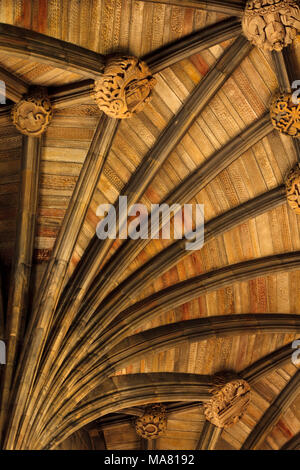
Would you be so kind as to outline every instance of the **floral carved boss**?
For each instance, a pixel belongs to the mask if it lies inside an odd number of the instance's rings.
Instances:
[[[253,0],[247,1],[242,23],[244,33],[248,40],[255,45],[266,50],[271,50],[280,51],[292,42],[300,28],[300,8],[296,0]]]
[[[12,112],[12,120],[17,129],[23,134],[29,136],[38,137],[46,130],[52,118],[53,113],[50,101],[44,89],[40,88],[41,89],[35,89],[32,94],[24,96],[21,101],[14,105]]]
[[[270,110],[270,114],[272,123],[274,128],[280,132],[284,134],[288,135],[292,137],[300,137],[300,105],[293,102],[291,93],[281,93],[274,96],[271,103]]]
[[[151,98],[151,92],[156,83],[156,79],[152,75],[147,65],[138,59],[133,57],[113,57],[108,60],[105,68],[103,77],[95,82],[94,93],[94,97],[100,109],[105,113],[111,117],[120,119],[129,118],[134,114],[140,112]]]

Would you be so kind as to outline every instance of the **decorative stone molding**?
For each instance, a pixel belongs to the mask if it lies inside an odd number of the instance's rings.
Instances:
[[[270,50],[280,51],[295,39],[297,32],[300,28],[300,8],[296,0],[251,0],[246,3],[244,15],[242,21],[243,31],[248,40],[255,45],[266,50]]]
[[[300,163],[297,163],[295,167],[290,171],[287,177],[285,182],[286,186],[287,199],[288,203],[291,208],[296,214],[300,214]]]
[[[100,109],[105,113],[111,117],[119,119],[130,118],[134,114],[140,112],[151,98],[151,92],[156,83],[156,79],[152,76],[147,64],[134,57],[114,57],[109,59],[106,65],[103,78],[95,81],[94,92],[94,97]]]
[[[44,133],[50,122],[53,114],[51,104],[51,103],[44,88],[37,88],[30,94],[23,96],[22,100],[15,104],[12,110],[12,120],[17,129],[23,134],[30,136],[37,137]]]
[[[164,406],[160,404],[154,404],[146,407],[143,416],[136,419],[135,424],[137,434],[143,438],[149,440],[158,438],[165,432],[167,423],[166,410]]]
[[[241,418],[247,409],[250,402],[250,386],[246,381],[229,372],[224,372],[214,376],[213,381],[214,385],[211,391],[212,397],[208,402],[204,404],[204,413],[208,421],[220,428],[227,428],[237,423]]]
[[[270,109],[270,114],[272,123],[275,129],[276,129],[282,133],[294,137],[300,137],[300,104],[294,104],[292,100],[292,95],[289,93],[280,93],[282,94],[275,95],[271,102]]]

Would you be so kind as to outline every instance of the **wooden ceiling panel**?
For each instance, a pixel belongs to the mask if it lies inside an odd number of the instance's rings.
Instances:
[[[158,439],[155,446],[156,450],[164,450],[168,449],[177,450],[191,450],[196,448],[199,438],[204,426],[205,420],[202,407],[198,406],[189,411],[174,412],[168,413],[167,429],[164,435]]]
[[[272,431],[268,436],[265,441],[261,444],[260,449],[273,450],[278,450],[286,444],[295,436],[300,432],[300,422],[299,418],[300,400],[299,395],[294,402],[285,413],[283,413],[279,420],[276,424]]]
[[[37,261],[43,261],[49,259],[52,250],[76,184],[81,169],[88,151],[97,123],[98,116],[78,116],[70,115],[66,109],[65,113],[61,112],[54,117],[46,133],[43,143],[41,162],[40,187],[40,197],[38,213],[36,243],[35,245]]]
[[[81,75],[67,71],[46,64],[42,64],[29,60],[18,58],[2,52],[0,54],[0,63],[4,68],[31,85],[48,86],[59,86],[75,82],[81,79]]]
[[[88,426],[74,433],[68,438],[64,441],[58,446],[57,445],[56,450],[104,450],[106,449],[104,437],[102,432],[96,429],[92,429]]]
[[[166,324],[189,319],[227,314],[266,313],[299,313],[300,309],[299,296],[299,271],[287,273],[270,274],[265,277],[254,278],[253,280],[234,283],[223,288],[214,290],[205,294],[174,309],[167,309],[167,311],[154,316],[154,318],[144,322],[143,325],[135,332],[143,331]],[[157,283],[156,286],[162,289],[166,287],[166,283],[161,282],[161,284]],[[152,293],[149,288],[148,294]]]
[[[107,450],[140,450],[141,448],[140,438],[136,433],[133,422],[133,417],[131,422],[122,424],[108,425],[103,427],[103,433],[105,438],[106,446]]]
[[[198,342],[192,343],[188,346],[184,345],[162,351],[158,353],[153,352],[145,354],[144,360],[138,360],[119,371],[114,375],[160,372],[172,372],[189,373],[209,375],[217,373],[223,370],[234,370],[239,373],[255,362],[282,347],[294,341],[297,335],[277,333],[279,334],[268,334],[248,335],[220,338],[214,338]],[[295,372],[295,368],[292,364],[293,372]]]
[[[118,51],[125,52],[140,56],[165,44],[206,26],[217,22],[228,17],[223,14],[168,5],[145,3],[138,0],[86,0],[79,2],[72,0],[59,0],[47,2],[40,0],[18,0],[16,4],[2,0],[0,22],[12,24],[70,42],[104,54]]]
[[[191,253],[185,250],[182,251],[181,258],[174,267],[168,270],[161,276],[156,277],[154,283],[145,282],[142,292],[136,291],[135,296],[135,302],[155,292],[179,282],[226,266],[230,264],[234,264],[277,254],[299,250],[299,236],[297,215],[296,217],[285,204],[278,207],[233,228],[207,242],[202,249]],[[139,264],[145,261],[145,256],[149,257],[160,252],[161,246],[153,240],[149,245],[144,257],[140,256]],[[292,300],[299,294],[287,291],[285,298]],[[154,247],[151,252],[150,246]],[[293,236],[296,227],[295,236]]]

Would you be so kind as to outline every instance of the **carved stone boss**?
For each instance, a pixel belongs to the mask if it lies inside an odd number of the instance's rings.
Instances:
[[[120,119],[129,118],[143,109],[145,105],[151,98],[151,93],[156,83],[156,79],[152,75],[147,65],[138,59],[133,57],[113,57],[108,60],[105,68],[103,77],[99,80],[95,81],[94,92],[94,97],[100,109],[105,113],[111,117]]]
[[[214,376],[214,386],[211,391],[212,397],[208,402],[204,404],[204,412],[207,420],[216,426],[222,428],[230,427],[239,421],[246,411],[250,402],[250,386],[246,381],[229,373],[223,373]]]
[[[255,45],[266,50],[270,50],[280,51],[295,39],[297,32],[300,28],[300,8],[295,0],[252,0],[247,2],[242,21],[243,31],[248,40]]]
[[[15,104],[12,109],[12,120],[17,129],[23,134],[29,136],[38,137],[46,130],[52,118],[53,114],[51,104],[46,92],[43,88],[37,88],[30,94],[23,97],[22,100]]]
[[[165,432],[167,423],[166,410],[164,406],[160,404],[154,404],[146,407],[143,416],[136,419],[135,424],[137,434],[143,438],[149,440],[158,438]]]
[[[275,129],[276,129],[282,133],[288,135],[292,137],[300,137],[300,103],[298,104],[293,103],[292,99],[292,95],[289,93],[280,93],[282,94],[275,95],[271,103],[270,110],[270,114],[272,123]]]

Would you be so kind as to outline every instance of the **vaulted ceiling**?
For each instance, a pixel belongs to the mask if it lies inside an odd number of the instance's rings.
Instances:
[[[286,91],[300,69],[300,43],[297,39],[282,52],[272,53],[251,45],[242,34],[241,21],[245,1],[139,0],[0,0],[0,79],[6,83],[7,103],[0,106],[0,246],[1,278],[0,338],[7,344],[7,362],[1,366],[1,412],[0,417],[2,449],[144,449],[297,449],[300,445],[300,372],[292,362],[292,342],[300,337],[300,216],[290,209],[286,199],[285,176],[300,159],[298,141],[273,129],[269,113],[270,100],[277,90]],[[119,195],[128,195],[128,204],[140,202],[148,206],[163,202],[205,204],[205,243],[201,251],[187,251],[182,240],[98,240],[96,208],[105,203],[117,204]],[[110,118],[99,109],[93,97],[93,82],[102,76],[107,56],[114,54],[136,56],[147,63],[156,80],[151,100],[140,113],[123,120]],[[251,404],[239,422],[223,430],[206,421],[203,404],[209,400],[214,374],[226,370],[234,371],[251,385]],[[42,137],[26,137],[19,132],[11,120],[11,109],[33,85],[46,86],[53,110],[53,118]],[[155,441],[145,441],[135,433],[134,421],[148,403],[164,403],[169,421],[165,434]]]

